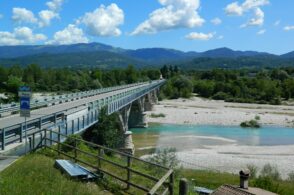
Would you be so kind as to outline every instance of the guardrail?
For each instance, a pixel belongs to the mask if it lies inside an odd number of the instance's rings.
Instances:
[[[31,140],[30,145],[32,150],[44,147],[57,152],[59,156],[63,156],[73,160],[77,163],[80,163],[90,168],[93,172],[102,173],[126,185],[126,188],[131,194],[133,189],[139,190],[149,195],[158,194],[166,195],[167,194],[174,195],[174,171],[166,167],[137,158],[129,154],[102,146],[80,139],[74,137],[70,137],[59,132],[44,129],[40,131],[30,134]],[[85,150],[78,147],[81,144],[87,145],[89,149]],[[37,134],[42,136],[38,144],[35,140]],[[70,139],[72,144],[64,143],[62,142],[67,139]],[[110,154],[110,156],[104,155],[106,154]],[[137,191],[132,193],[139,193]],[[141,171],[143,170],[149,170],[147,171]]]
[[[65,118],[65,113],[74,108],[66,109],[61,111],[37,118],[27,120],[27,128],[23,122],[19,123],[0,129],[0,141],[2,150],[5,150],[5,146],[17,142],[22,142],[24,136],[24,132],[27,131],[28,133],[42,129],[55,126],[59,123],[65,124],[65,133],[68,134],[79,132],[98,122],[99,111],[102,107],[107,106],[108,108],[108,115],[116,111],[117,111],[153,90],[157,88],[162,85],[166,81],[163,80],[159,81],[154,81],[148,85],[147,85],[119,93],[108,97],[95,100],[88,102],[88,114],[84,115],[69,121]]]
[[[61,95],[52,96],[48,96],[43,98],[39,98],[31,100],[30,106],[32,109],[47,106],[58,104],[71,101],[96,95],[122,89],[131,87],[141,85],[148,82],[140,82],[142,83],[138,83],[126,85],[103,88],[95,90],[73,93]],[[18,112],[20,109],[19,103],[13,102],[9,104],[4,104],[0,105],[0,118],[3,113],[7,113],[11,114],[15,112]]]

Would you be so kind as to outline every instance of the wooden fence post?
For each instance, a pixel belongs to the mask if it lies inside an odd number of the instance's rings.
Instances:
[[[129,156],[127,156],[127,189],[131,188],[130,187],[129,181],[131,180],[131,173],[130,169],[131,165],[131,157]]]
[[[60,135],[60,126],[58,126],[58,157],[60,154],[60,144],[61,140]]]
[[[98,151],[98,166],[99,170],[101,167],[101,159],[100,161],[101,153],[101,148],[99,148]]]
[[[179,195],[188,195],[188,180],[186,178],[182,178],[180,179],[179,188]]]
[[[76,164],[77,161],[77,141],[75,137],[74,140],[75,138],[74,145],[74,158]]]
[[[169,180],[169,185],[168,188],[169,186],[169,191],[170,195],[173,195],[174,193],[174,172],[170,175]]]
[[[45,141],[44,145],[47,146],[47,129],[45,129],[44,132],[44,141]]]

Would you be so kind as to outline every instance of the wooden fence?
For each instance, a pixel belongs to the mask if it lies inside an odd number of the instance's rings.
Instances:
[[[45,147],[55,151],[60,155],[61,154],[78,163],[84,164],[95,172],[102,173],[126,185],[126,189],[130,189],[132,187],[137,190],[139,190],[149,195],[158,194],[174,194],[174,171],[166,167],[137,158],[129,154],[102,146],[80,139],[73,137],[54,131],[45,129],[28,135],[30,142],[30,146],[32,150],[41,147]],[[37,136],[40,139],[39,144],[35,145]],[[87,145],[87,147],[78,147],[82,145]],[[64,142],[66,140],[70,140],[70,144],[69,141]],[[140,181],[142,181],[140,185]]]

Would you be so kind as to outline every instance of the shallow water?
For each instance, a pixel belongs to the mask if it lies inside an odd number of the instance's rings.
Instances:
[[[153,125],[147,128],[143,129],[130,129],[135,134],[159,134],[158,145],[164,145],[181,147],[201,147],[201,145],[223,145],[230,144],[234,143],[239,145],[258,146],[265,146],[288,145],[294,145],[294,128],[276,127],[263,127],[258,129],[244,128],[239,127],[235,126],[227,127],[229,126],[217,126],[205,125],[201,126],[195,125],[183,125],[164,124],[160,125]]]

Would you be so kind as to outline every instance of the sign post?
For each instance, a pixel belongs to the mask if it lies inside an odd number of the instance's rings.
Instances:
[[[20,106],[20,116],[25,118],[25,155],[27,152],[27,117],[30,117],[30,104],[31,90],[30,88],[26,86],[23,86],[19,88]],[[21,135],[22,137],[22,133],[21,131]]]

